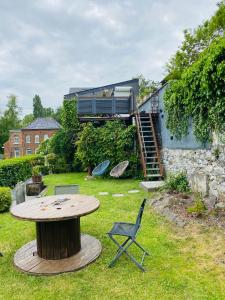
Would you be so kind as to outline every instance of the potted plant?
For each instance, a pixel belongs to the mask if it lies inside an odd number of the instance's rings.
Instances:
[[[34,166],[32,169],[32,179],[33,183],[41,183],[42,181],[42,176],[40,170],[40,166],[36,165],[38,166]]]

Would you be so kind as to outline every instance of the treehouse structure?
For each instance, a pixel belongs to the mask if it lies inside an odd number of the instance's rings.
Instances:
[[[125,120],[129,120],[136,110],[136,106],[137,98],[139,94],[139,79],[133,79],[131,80],[125,81],[94,88],[70,88],[69,93],[63,97],[66,99],[71,99],[76,97],[77,101],[78,109],[78,113],[80,120],[84,122],[92,120],[97,121],[113,119],[117,118]]]
[[[101,123],[108,120],[120,119],[124,121],[128,124],[136,123],[137,133],[141,157],[141,164],[143,169],[143,173],[146,179],[157,180],[162,178],[163,174],[163,169],[160,156],[160,144],[156,120],[157,120],[159,112],[158,105],[158,99],[156,96],[154,101],[151,101],[152,108],[150,112],[141,112],[137,108],[137,99],[139,96],[139,79],[132,79],[130,80],[116,83],[94,88],[70,88],[69,93],[64,96],[64,99],[71,99],[76,97],[77,101],[78,116],[81,122],[90,122]]]

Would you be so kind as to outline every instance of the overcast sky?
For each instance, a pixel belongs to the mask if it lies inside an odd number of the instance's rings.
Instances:
[[[0,109],[3,109],[9,94],[14,94],[18,96],[19,104],[23,109],[23,115],[32,111],[32,99],[35,94],[40,94],[43,105],[55,108],[62,103],[63,95],[67,93],[70,87],[97,86],[130,79],[136,75],[141,74],[152,80],[161,80],[165,72],[165,64],[181,43],[183,36],[182,32],[186,28],[193,28],[209,17],[215,12],[217,0],[80,0],[0,0]]]

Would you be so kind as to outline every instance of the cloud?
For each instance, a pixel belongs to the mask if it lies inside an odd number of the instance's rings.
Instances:
[[[207,0],[179,0],[113,0],[41,0],[37,1],[17,0],[12,1],[2,0],[0,6],[1,29],[0,34],[0,110],[4,108],[8,95],[12,93],[18,95],[20,105],[26,113],[32,110],[32,99],[35,94],[39,94],[44,105],[55,108],[62,103],[63,95],[67,93],[71,86],[96,86],[129,79],[141,73],[149,79],[158,80],[162,79],[164,72],[164,67],[169,58],[176,50],[180,44],[183,36],[182,31],[186,28],[193,28],[214,13],[217,1]]]

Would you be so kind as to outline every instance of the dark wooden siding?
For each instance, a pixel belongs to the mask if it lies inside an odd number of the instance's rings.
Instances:
[[[78,99],[78,113],[81,114],[130,114],[131,112],[131,98],[122,98],[116,97],[117,98],[111,98],[91,99]]]

